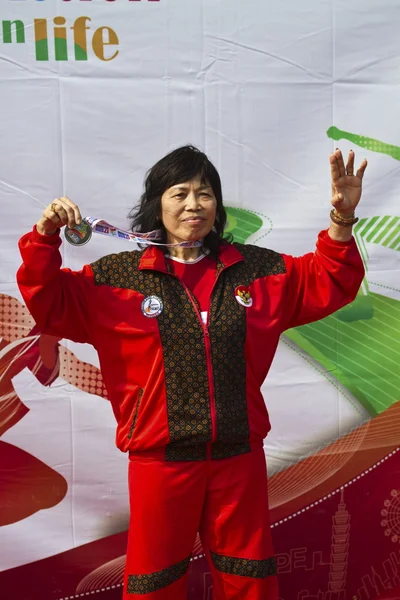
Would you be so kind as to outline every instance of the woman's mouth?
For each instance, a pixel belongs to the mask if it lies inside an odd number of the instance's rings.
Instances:
[[[191,217],[186,219],[185,218],[184,222],[190,224],[198,224],[203,222],[205,220],[199,217]]]

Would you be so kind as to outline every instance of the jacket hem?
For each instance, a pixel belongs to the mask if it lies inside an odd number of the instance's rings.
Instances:
[[[244,454],[263,447],[263,440],[256,440],[258,441],[234,443],[236,442],[216,442],[212,444],[206,443],[187,445],[178,445],[176,444],[158,448],[141,451],[128,451],[129,460],[141,459],[156,460],[162,460],[168,462],[188,462],[208,460],[222,460]],[[207,448],[211,445],[211,454],[207,453]]]

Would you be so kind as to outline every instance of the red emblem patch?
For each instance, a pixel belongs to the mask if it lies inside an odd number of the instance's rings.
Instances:
[[[241,285],[243,286],[238,286],[235,290],[235,297],[238,303],[246,307],[248,307],[252,306],[253,301],[248,287]]]

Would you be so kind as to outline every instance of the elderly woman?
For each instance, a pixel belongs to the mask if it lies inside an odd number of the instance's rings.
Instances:
[[[58,198],[45,209],[35,228],[19,240],[23,263],[18,272],[18,283],[28,308],[44,332],[95,346],[117,423],[116,444],[121,451],[129,453],[130,525],[123,599],[180,600],[186,599],[187,572],[194,541],[198,530],[213,574],[214,600],[278,600],[278,583],[269,523],[267,476],[263,442],[271,426],[260,389],[272,362],[282,331],[325,317],[355,299],[365,272],[352,232],[366,160],[354,175],[354,152],[350,152],[346,167],[339,149],[330,157],[333,196],[330,228],[319,235],[315,252],[296,258],[259,247],[228,242],[223,236],[226,219],[219,175],[207,156],[192,146],[176,149],[149,170],[139,208],[133,213],[133,229],[140,232],[161,231],[160,245],[106,256],[76,272],[61,268],[59,228],[82,223],[80,209],[66,197]]]

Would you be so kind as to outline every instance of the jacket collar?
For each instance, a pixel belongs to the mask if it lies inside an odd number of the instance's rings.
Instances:
[[[164,253],[160,247],[154,246],[149,246],[143,253],[139,265],[139,270],[154,270],[169,273]],[[244,256],[240,252],[233,244],[225,243],[221,245],[218,258],[218,263],[219,269],[227,268],[236,263],[244,260]]]

